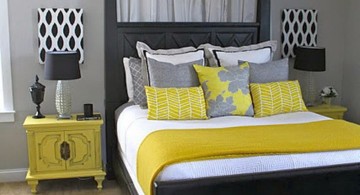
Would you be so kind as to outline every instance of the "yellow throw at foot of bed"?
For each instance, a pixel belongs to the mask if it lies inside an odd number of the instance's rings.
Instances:
[[[340,120],[328,120],[316,122],[296,124],[257,126],[249,126],[215,129],[174,130],[165,130],[157,131],[151,134],[144,140],[139,149],[137,160],[137,174],[139,182],[145,194],[149,195],[152,194],[152,184],[158,173],[166,166],[178,162],[191,161],[205,159],[212,159],[253,156],[277,154],[300,153],[325,151],[344,150],[360,148],[360,126],[355,124]]]

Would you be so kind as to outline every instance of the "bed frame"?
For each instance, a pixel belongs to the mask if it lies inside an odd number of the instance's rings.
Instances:
[[[143,41],[153,48],[177,48],[187,46],[197,46],[204,43],[223,46],[242,46],[265,41],[270,39],[270,0],[258,0],[257,15],[257,22],[253,23],[117,23],[116,18],[116,0],[105,0],[105,67],[106,117],[106,158],[107,179],[116,179],[124,182],[132,195],[137,193],[119,154],[117,141],[114,111],[121,105],[128,101],[122,57],[137,56],[136,47],[136,41]],[[154,194],[158,195],[177,194],[256,194],[260,195],[267,194],[279,195],[284,194],[351,194],[360,194],[360,164],[327,167],[265,173],[240,175],[166,182],[154,182]]]

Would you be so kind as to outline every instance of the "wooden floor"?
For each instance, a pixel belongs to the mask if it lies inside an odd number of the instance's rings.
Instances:
[[[82,179],[72,179],[52,180],[48,180],[40,181],[37,188],[38,192],[37,194],[52,195],[128,195],[128,193],[125,189],[125,187],[121,187],[115,180],[105,180],[103,184],[103,190],[99,191],[96,187],[96,182],[91,178],[84,178],[86,179],[80,178]],[[0,183],[0,195],[31,195],[30,188],[26,182],[15,182],[11,183]]]

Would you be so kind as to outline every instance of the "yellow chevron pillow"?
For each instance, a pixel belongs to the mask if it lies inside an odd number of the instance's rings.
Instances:
[[[298,81],[284,81],[282,82],[274,82],[261,84],[257,83],[251,83],[250,88],[254,105],[255,117],[261,117],[273,115],[283,113],[303,111],[308,111],[303,101],[300,86]]]
[[[180,120],[203,119],[207,119],[205,103],[203,91],[201,87],[179,88],[160,88],[145,86],[148,108],[148,119],[153,120]]]

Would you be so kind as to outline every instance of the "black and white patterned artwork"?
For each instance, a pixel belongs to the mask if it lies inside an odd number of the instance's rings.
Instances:
[[[44,64],[45,58],[45,53],[48,51],[76,51],[80,54],[79,58],[79,62],[81,65],[84,61],[83,38],[83,9],[61,8],[38,8],[38,32],[39,54],[39,60],[40,64]]]
[[[282,42],[282,57],[295,57],[294,50],[293,50],[295,46],[317,46],[317,37],[318,23],[317,25],[318,12],[317,10],[297,9],[284,9],[282,15],[282,34],[281,38]]]

